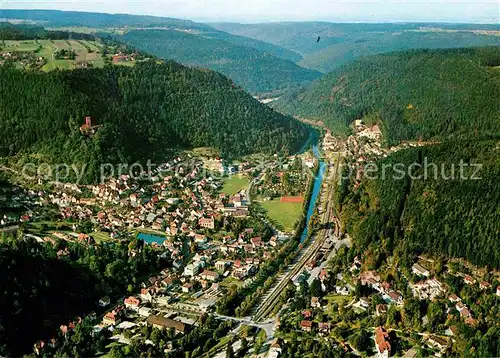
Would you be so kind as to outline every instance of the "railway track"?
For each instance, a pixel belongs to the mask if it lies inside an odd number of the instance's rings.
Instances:
[[[256,313],[252,316],[254,321],[259,321],[267,317],[272,312],[275,307],[276,300],[278,299],[286,286],[289,282],[291,280],[303,270],[308,262],[315,257],[315,255],[319,252],[325,241],[327,236],[326,235],[327,230],[323,230],[320,237],[312,238],[311,242],[307,248],[303,248],[304,252],[300,256],[297,263],[293,264],[286,274],[281,279],[279,283],[274,287],[269,295],[265,299],[258,308]],[[331,212],[328,208],[325,213],[326,218],[324,218],[323,222],[328,222]]]
[[[304,252],[300,254],[297,263],[290,265],[292,266],[272,290],[268,296],[264,298],[253,317],[256,322],[265,318],[274,310],[277,300],[290,280],[291,280],[302,271],[308,262],[319,252],[326,240],[329,229],[325,229],[316,237],[311,238],[311,242],[307,248],[303,248]],[[331,186],[324,182],[324,187],[322,189],[321,200],[326,200],[323,216],[321,221],[324,225],[330,223],[334,217],[329,198],[333,190]],[[334,170],[328,181],[336,182],[339,173],[340,157],[341,157],[339,153]],[[330,252],[325,253],[326,258]]]

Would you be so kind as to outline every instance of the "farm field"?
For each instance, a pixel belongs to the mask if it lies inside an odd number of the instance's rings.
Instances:
[[[269,220],[279,229],[289,232],[293,231],[296,223],[302,213],[303,207],[303,203],[286,202],[282,202],[278,199],[267,201],[261,201],[259,204],[266,210]]]
[[[103,67],[105,63],[105,59],[102,54],[104,47],[102,44],[96,41],[80,40],[34,40],[12,41],[8,40],[0,43],[0,53],[17,52],[30,52],[34,53],[38,56],[45,58],[47,62],[42,68],[43,71],[49,71],[57,69],[73,69],[79,67],[80,64],[96,67]],[[75,60],[65,59],[54,59],[53,54],[59,50],[71,50],[75,52],[76,56]],[[120,62],[116,64],[133,66],[134,62]],[[108,59],[111,60],[111,55]]]

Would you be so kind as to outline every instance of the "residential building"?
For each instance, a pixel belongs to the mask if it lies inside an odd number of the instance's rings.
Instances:
[[[378,356],[378,357],[382,357],[387,358],[390,356],[391,346],[388,333],[384,328],[379,326],[375,330],[375,339]]]
[[[201,273],[200,277],[205,280],[214,281],[218,280],[219,276],[220,275],[216,272],[207,270],[205,270]]]
[[[130,309],[138,312],[141,301],[139,299],[135,297],[131,296],[129,297],[124,299],[124,304],[127,309]]]
[[[491,286],[491,284],[489,282],[485,281],[481,281],[479,285],[480,289],[482,290],[486,290],[490,288]]]
[[[201,227],[209,229],[214,229],[215,227],[215,222],[213,217],[209,217],[211,218],[200,218],[198,223]]]
[[[377,304],[376,307],[376,315],[379,316],[385,315],[387,312],[387,305],[383,304]]]
[[[306,332],[311,332],[312,328],[313,322],[305,320],[302,320],[300,324],[301,329]]]
[[[422,276],[429,277],[430,273],[429,270],[428,270],[419,264],[417,263],[415,263],[412,267],[412,272],[415,274],[419,276]]]
[[[325,322],[319,322],[318,325],[318,331],[320,334],[327,335],[329,334],[331,329],[330,324],[331,323]]]
[[[151,302],[153,297],[152,298],[151,290],[147,288],[143,288],[142,290],[141,288],[141,292],[140,296],[143,301],[146,301]]]
[[[477,281],[474,278],[469,275],[465,275],[464,280],[464,281],[467,285],[471,285],[475,283]]]
[[[317,297],[311,297],[311,307],[316,308],[321,308],[321,304],[319,298]]]
[[[431,335],[426,342],[428,346],[432,348],[436,348],[441,351],[445,350],[448,344],[447,340],[443,338]]]
[[[278,340],[275,340],[271,343],[269,351],[267,358],[278,358],[281,354],[282,350],[281,347],[277,341]]]
[[[103,297],[99,300],[99,306],[104,307],[108,306],[110,303],[110,298],[107,296]]]
[[[150,315],[146,320],[147,323],[152,325],[154,327],[159,329],[168,328],[174,328],[177,333],[186,333],[189,327],[187,324],[167,318],[156,315]]]
[[[192,263],[185,266],[184,271],[184,276],[194,276],[199,273],[200,269],[200,265],[199,262],[195,262],[197,263]]]
[[[108,312],[104,315],[102,323],[105,325],[113,325],[113,326],[117,324],[121,321],[116,311],[111,311],[109,312]]]
[[[226,262],[224,261],[217,261],[215,264],[215,268],[219,271],[224,271],[226,266]]]
[[[151,313],[151,308],[146,307],[142,307],[140,308],[139,308],[138,312],[140,316],[144,317],[148,317]]]

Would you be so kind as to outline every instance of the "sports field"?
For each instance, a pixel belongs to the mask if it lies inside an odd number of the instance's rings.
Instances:
[[[250,182],[250,181],[246,176],[242,175],[232,175],[232,176],[224,179],[223,184],[222,192],[226,195],[233,195],[244,189],[247,189]]]
[[[270,201],[261,201],[260,204],[266,211],[269,219],[277,228],[282,230],[286,232],[292,232],[294,229],[297,221],[300,217],[302,213],[303,207],[303,203],[289,202],[281,202],[278,198]]]

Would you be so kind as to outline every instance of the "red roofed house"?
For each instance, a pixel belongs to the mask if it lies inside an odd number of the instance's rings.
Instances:
[[[482,281],[479,286],[481,290],[486,290],[490,288],[491,286],[491,284],[490,283],[486,281]]]
[[[200,277],[204,279],[205,280],[216,281],[219,277],[218,273],[213,271],[205,270],[201,273]]]
[[[140,303],[141,303],[140,299],[139,299],[135,297],[131,296],[129,297],[124,299],[124,304],[126,308],[136,311],[138,311]]]
[[[120,54],[113,56],[112,60],[114,61],[112,62],[122,62],[127,61],[127,56]]]
[[[378,355],[380,357],[389,357],[390,355],[391,346],[389,340],[389,336],[386,330],[382,327],[377,327],[375,331],[375,339]]]
[[[312,329],[312,324],[314,324],[310,321],[304,320],[302,322],[301,320],[300,326],[303,331],[310,332]]]
[[[467,274],[464,278],[464,282],[469,285],[471,285],[475,283],[477,281],[474,278],[468,275]]]
[[[259,247],[263,245],[263,241],[262,241],[261,237],[253,237],[255,238],[251,238],[250,241],[253,247],[255,248]]]
[[[328,271],[326,269],[322,269],[319,275],[319,279],[322,281],[328,277]]]
[[[103,318],[103,321],[102,321],[104,325],[115,325],[120,322],[120,320],[117,313],[114,311],[110,311],[112,312],[107,312]]]
[[[194,286],[190,283],[184,283],[186,284],[182,285],[182,292],[187,293],[191,292],[191,291],[193,287]]]

